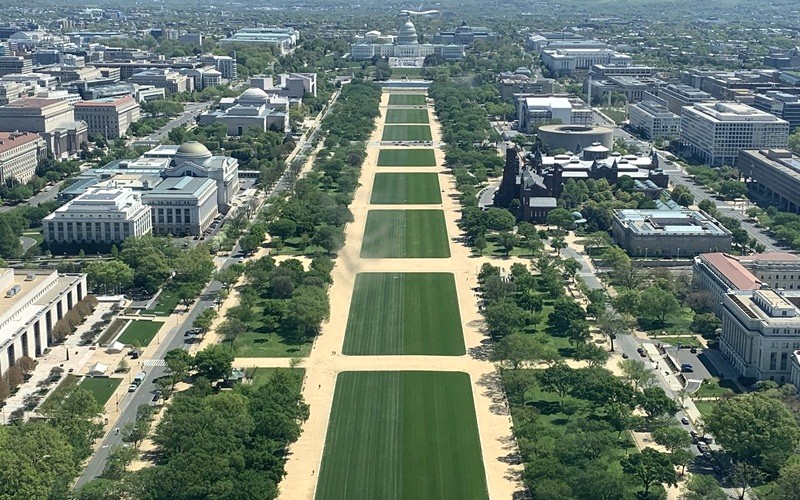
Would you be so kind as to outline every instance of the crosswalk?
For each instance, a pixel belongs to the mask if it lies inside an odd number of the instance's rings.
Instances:
[[[143,362],[143,366],[150,367],[162,367],[166,366],[165,360],[163,359],[150,359]]]

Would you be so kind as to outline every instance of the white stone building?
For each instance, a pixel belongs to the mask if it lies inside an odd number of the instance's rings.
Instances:
[[[114,188],[99,187],[88,189],[85,193],[70,201],[43,219],[45,241],[57,243],[76,243],[85,242],[118,243],[129,237],[136,237],[151,233],[152,227],[150,207],[144,204],[140,193],[124,188]]]
[[[52,270],[22,270],[0,269],[0,373],[4,372],[22,356],[39,357],[52,343],[51,333],[53,326],[60,319],[79,301],[87,294],[86,274],[60,274]]]
[[[26,183],[33,177],[39,160],[45,156],[47,150],[45,142],[39,134],[28,132],[0,132],[0,183],[4,183],[12,179],[21,183]]]
[[[217,188],[214,179],[206,178],[185,176],[183,177],[168,177],[151,190],[143,193],[143,201],[151,207],[152,226],[154,234],[179,236],[196,235],[202,234],[210,225],[219,212],[216,198]]]
[[[680,131],[681,117],[673,113],[664,105],[651,101],[646,100],[635,104],[630,104],[628,108],[629,122],[631,126],[640,131],[645,138],[652,140],[663,138],[677,138]]]

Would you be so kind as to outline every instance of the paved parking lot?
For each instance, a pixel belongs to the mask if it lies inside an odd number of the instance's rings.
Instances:
[[[690,349],[686,348],[679,349],[676,347],[666,347],[667,352],[676,359],[679,365],[685,363],[692,364],[694,372],[684,374],[687,379],[696,379],[700,380],[712,378],[712,370],[716,371],[704,355],[702,349],[697,349],[697,353],[691,353]]]

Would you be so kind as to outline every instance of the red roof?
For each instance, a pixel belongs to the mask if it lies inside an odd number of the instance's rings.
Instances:
[[[82,101],[75,103],[75,108],[84,107],[92,107],[119,106],[126,103],[131,102],[135,102],[131,95],[127,95],[115,100],[96,100]]]
[[[724,253],[710,253],[701,255],[710,267],[714,268],[718,274],[722,276],[729,281],[734,288],[741,290],[755,290],[760,288],[760,283],[752,273],[742,266],[742,264],[734,257]]]
[[[0,132],[0,153],[3,153],[21,145],[41,139],[41,135],[31,132]]]
[[[43,108],[63,101],[60,99],[34,98],[22,98],[11,102],[5,105],[6,107],[21,108]]]

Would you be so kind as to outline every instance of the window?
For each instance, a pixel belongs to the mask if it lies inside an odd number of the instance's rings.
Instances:
[[[775,370],[776,368],[777,360],[777,356],[775,352],[770,353],[770,359],[769,370]]]

